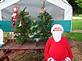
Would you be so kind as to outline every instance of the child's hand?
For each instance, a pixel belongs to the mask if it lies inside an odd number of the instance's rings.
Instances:
[[[51,57],[47,59],[49,60],[47,61],[57,61],[55,60]]]

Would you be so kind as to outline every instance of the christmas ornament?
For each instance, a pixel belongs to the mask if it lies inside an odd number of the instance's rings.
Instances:
[[[21,22],[20,20],[19,27],[22,26]]]

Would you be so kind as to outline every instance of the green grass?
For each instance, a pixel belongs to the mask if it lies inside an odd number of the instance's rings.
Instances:
[[[71,40],[82,41],[82,33],[74,32],[67,32],[63,34],[67,37],[69,37],[67,38]],[[82,30],[82,20],[78,20],[80,19],[76,20],[72,20],[72,30]]]
[[[70,40],[82,41],[82,33],[70,32],[67,33],[67,32],[63,34]]]
[[[74,17],[81,17],[82,19],[82,14],[73,16]]]
[[[82,30],[82,20],[72,20],[72,30]]]

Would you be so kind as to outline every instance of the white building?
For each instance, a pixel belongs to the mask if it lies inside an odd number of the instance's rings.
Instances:
[[[35,18],[38,16],[40,8],[41,8],[41,4],[43,0],[5,0],[1,3],[0,4],[0,20],[5,19],[5,20],[9,20],[11,17],[12,12],[12,8],[15,6],[19,6],[21,10],[22,9],[25,7],[27,7],[27,11],[31,12],[30,13],[30,15],[31,15]],[[52,15],[55,20],[72,20],[72,6],[65,0],[47,0],[45,1],[45,5],[47,12],[48,12]],[[3,0],[1,0],[1,1],[2,1]],[[12,4],[13,4],[13,5],[12,6]]]

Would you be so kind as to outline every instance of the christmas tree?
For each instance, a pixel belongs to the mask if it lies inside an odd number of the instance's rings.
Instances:
[[[44,7],[42,7],[40,13],[38,17],[39,21],[39,28],[41,32],[41,39],[46,40],[47,40],[50,35],[51,35],[49,25],[50,27],[50,22],[52,18],[52,16],[47,12],[46,11]]]
[[[50,22],[52,18],[52,16],[47,12],[46,12],[45,8],[42,7],[39,15],[37,18],[39,19],[37,20],[32,19],[30,15],[29,16],[29,12],[25,12],[25,9],[21,11],[20,12],[17,17],[17,20],[15,22],[15,27],[14,31],[16,40],[16,43],[21,43],[19,44],[26,42],[30,40],[31,41],[32,40],[33,41],[37,41],[38,42],[40,40],[45,40],[46,41],[51,34],[50,32],[49,25],[50,27]]]
[[[38,41],[41,40],[45,40],[46,41],[51,34],[50,32],[49,25],[50,27],[50,22],[52,18],[52,17],[49,13],[44,10],[46,9],[42,7],[40,13],[38,17],[38,20],[36,20],[32,21],[31,27],[30,30],[30,34],[29,34],[31,39],[34,40]]]
[[[16,43],[20,43],[21,44],[25,42],[29,39],[29,36],[28,36],[31,22],[31,18],[29,14],[29,12],[25,12],[25,8],[26,9],[25,7],[22,11],[21,10],[17,17],[17,21],[16,19],[15,23],[14,34],[15,32]]]
[[[38,20],[34,20],[32,23],[31,28],[30,32],[31,31],[29,35],[31,36],[29,37],[33,40],[36,40],[38,42],[40,40],[45,40],[46,41],[51,34],[50,31],[50,21],[52,18],[52,17],[47,11],[46,13],[45,6],[45,0],[42,0],[42,4],[40,5],[42,5],[39,16],[38,17],[37,16]]]

